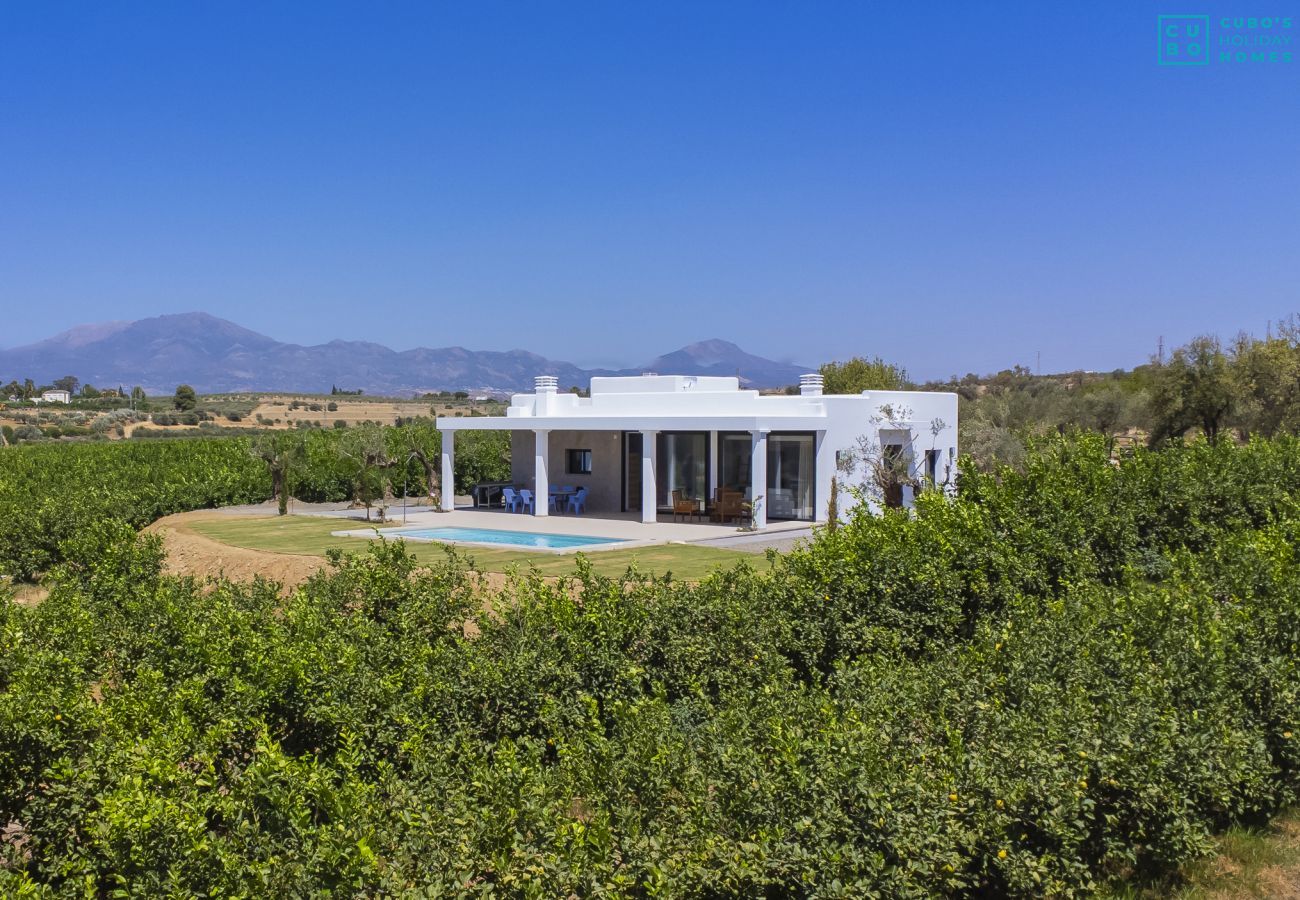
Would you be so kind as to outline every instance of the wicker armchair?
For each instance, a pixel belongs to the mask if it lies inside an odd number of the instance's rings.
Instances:
[[[683,490],[678,489],[672,491],[672,498],[674,521],[680,515],[686,518],[696,515],[699,511],[699,506],[698,501],[693,498],[687,498]]]
[[[742,492],[718,488],[712,519],[724,523],[734,519],[739,520],[744,514],[744,496]]]

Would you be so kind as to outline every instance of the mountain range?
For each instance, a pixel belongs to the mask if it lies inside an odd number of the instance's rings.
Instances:
[[[523,350],[473,351],[458,346],[397,351],[376,343],[339,340],[312,346],[284,343],[207,313],[199,312],[81,325],[37,343],[0,351],[0,383],[30,378],[42,385],[67,374],[99,387],[141,386],[151,393],[168,392],[185,382],[206,393],[250,391],[328,392],[332,386],[374,395],[402,396],[446,389],[500,394],[531,389],[535,375],[556,375],[562,387],[586,387],[591,376],[641,374],[738,375],[746,388],[774,388],[797,383],[800,375],[813,369],[751,355],[732,343],[718,338],[697,342],[626,370],[588,369]]]

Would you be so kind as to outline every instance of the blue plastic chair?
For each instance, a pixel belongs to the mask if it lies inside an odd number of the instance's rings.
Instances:
[[[549,493],[548,498],[548,509],[558,512],[558,493]]]
[[[568,499],[568,509],[575,514],[578,514],[585,511],[585,502],[588,492],[587,487],[582,487],[575,494]]]
[[[520,501],[528,512],[531,513],[535,512],[534,498],[531,490],[525,489],[521,489],[519,492]]]
[[[513,488],[503,488],[503,507],[512,512],[517,512],[517,506],[522,500]]]

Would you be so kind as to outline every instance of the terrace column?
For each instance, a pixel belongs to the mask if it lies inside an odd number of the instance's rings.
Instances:
[[[454,510],[454,446],[455,430],[441,431],[441,472],[440,509],[446,513]]]
[[[751,430],[751,484],[750,499],[753,511],[752,525],[755,529],[766,528],[767,508],[766,495],[767,485],[767,429]]]
[[[549,429],[535,429],[535,466],[534,489],[534,515],[541,517],[549,515]]]
[[[641,481],[642,503],[642,523],[652,524],[657,522],[657,494],[656,479],[657,431],[642,431],[642,476]]]

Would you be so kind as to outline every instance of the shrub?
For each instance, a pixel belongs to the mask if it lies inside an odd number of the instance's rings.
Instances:
[[[1127,454],[1114,466],[1104,437],[1083,437],[1029,446],[1021,472],[963,470],[957,500],[923,494],[915,514],[857,515],[758,573],[742,565],[694,585],[636,574],[603,579],[580,561],[572,583],[519,577],[483,611],[462,559],[420,570],[399,545],[378,545],[370,558],[334,558],[334,568],[285,597],[267,582],[200,584],[163,575],[158,541],[130,529],[167,511],[264,495],[269,479],[241,439],[19,447],[0,450],[0,559],[14,573],[54,570],[50,598],[33,610],[0,603],[0,817],[24,835],[22,853],[5,845],[0,894],[128,884],[134,892],[226,895],[462,893],[646,896],[1066,895],[1091,891],[1113,873],[1156,879],[1207,850],[1212,831],[1295,803],[1300,784],[1300,442],[1195,444]],[[303,434],[303,496],[348,490],[333,431]],[[457,480],[502,464],[497,435],[458,438]],[[395,446],[412,433],[384,431]]]
[[[744,565],[692,585],[635,573],[604,579],[579,559],[571,584],[521,576],[486,607],[459,557],[420,571],[399,544],[376,544],[370,557],[333,557],[333,568],[285,597],[267,582],[201,584],[164,575],[157,541],[96,520],[68,534],[50,598],[34,610],[0,605],[0,813],[23,830],[26,852],[0,868],[0,886],[36,894],[39,886],[130,884],[134,892],[235,895],[426,893],[558,896],[1060,896],[1093,891],[1111,874],[1154,879],[1207,850],[1213,829],[1267,817],[1300,791],[1300,477],[1298,442],[1140,451],[1111,466],[1101,438],[1031,447],[1024,474],[965,472],[958,500],[923,495],[916,515],[857,516],[757,573]]]

